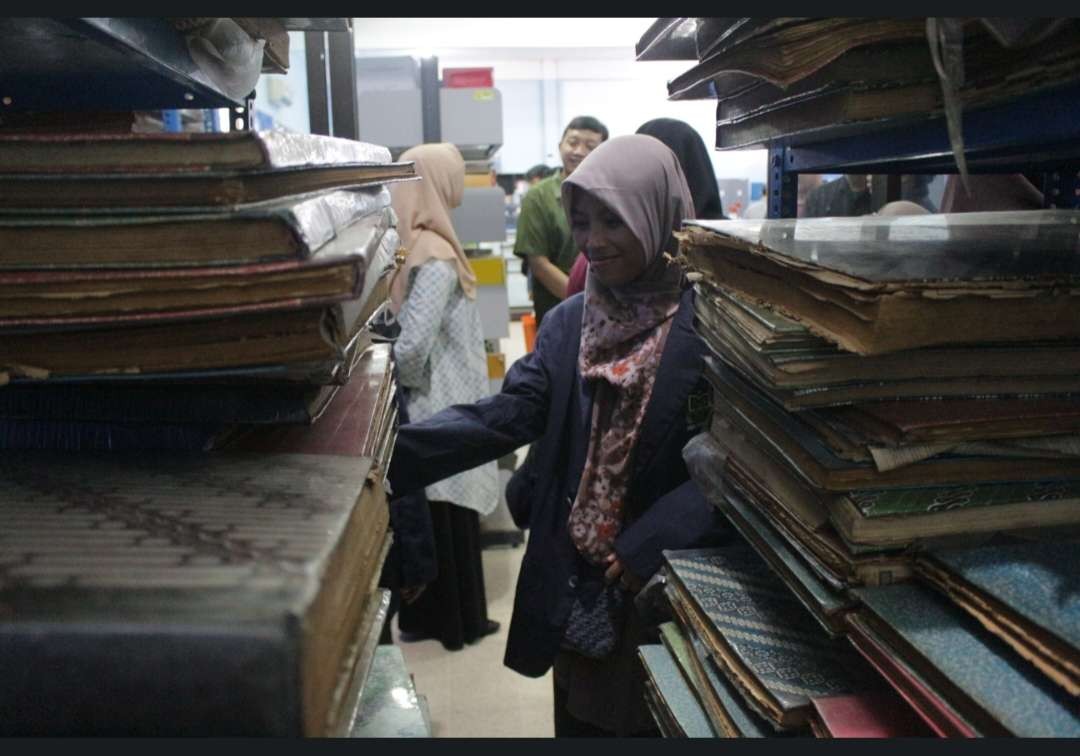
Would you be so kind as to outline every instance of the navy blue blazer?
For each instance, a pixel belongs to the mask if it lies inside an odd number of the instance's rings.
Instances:
[[[504,663],[522,674],[538,677],[548,672],[557,654],[576,592],[594,590],[602,573],[582,559],[568,536],[567,520],[583,469],[591,416],[592,386],[582,381],[577,367],[584,297],[578,293],[546,314],[533,352],[516,361],[506,375],[501,393],[473,404],[452,406],[424,421],[400,427],[388,475],[395,497],[509,453],[532,442],[530,466],[515,519],[526,523],[530,532],[520,571]],[[721,512],[710,506],[689,477],[681,449],[708,422],[708,388],[703,376],[705,345],[693,329],[693,291],[686,290],[673,321],[636,447],[622,529],[614,548],[626,568],[644,580],[661,567],[661,551],[709,545],[727,532]]]

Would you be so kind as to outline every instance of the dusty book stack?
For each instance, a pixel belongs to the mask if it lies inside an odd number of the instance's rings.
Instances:
[[[1076,735],[1080,728],[1075,702],[1080,641],[1075,632],[1080,604],[1061,595],[1073,571],[1080,521],[1080,457],[1075,420],[1080,404],[1074,366],[1080,352],[1080,279],[1075,212],[1032,212],[877,218],[688,222],[680,249],[697,289],[697,327],[712,352],[705,367],[713,388],[712,429],[694,439],[684,453],[692,478],[743,536],[736,545],[704,552],[668,553],[669,593],[687,645],[699,648],[697,688],[705,712],[744,703],[764,732],[828,735]],[[804,672],[813,681],[843,680],[835,689],[795,688]],[[702,674],[712,666],[715,681],[730,683],[727,704]],[[853,653],[861,657],[821,671],[817,666]],[[769,682],[768,672],[784,666],[794,674]],[[717,734],[755,731],[726,724]]]
[[[717,103],[717,149],[739,148],[781,140],[812,140],[818,134],[862,133],[901,119],[915,124],[954,109],[969,112],[1027,94],[1072,85],[1080,81],[1080,26],[1069,19],[1015,19],[995,18],[937,19],[949,41],[939,56],[944,62],[936,67],[925,18],[661,18],[637,44],[638,60],[675,59],[697,62],[668,84],[669,99],[715,99]],[[937,70],[947,65],[955,85],[943,87]]]
[[[5,449],[0,500],[0,603],[16,609],[0,618],[0,726],[5,733],[226,734],[339,735],[349,733],[389,601],[376,585],[391,538],[384,484],[396,426],[396,387],[390,348],[371,328],[386,303],[398,243],[387,183],[413,177],[412,164],[391,162],[386,148],[341,139],[280,131],[221,134],[1,135],[0,216],[0,445]]]

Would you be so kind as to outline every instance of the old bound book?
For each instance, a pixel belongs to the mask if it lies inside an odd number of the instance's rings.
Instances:
[[[800,603],[750,546],[740,542],[724,548],[665,552],[665,562],[673,577],[671,584],[682,601],[694,630],[727,676],[754,709],[779,729],[791,729],[807,726],[812,696],[846,693],[859,688],[861,668],[848,648],[831,639],[811,618]]]
[[[720,149],[746,147],[779,138],[803,141],[864,132],[883,122],[893,124],[902,119],[916,122],[945,113],[945,102],[928,47],[924,41],[913,50],[922,57],[898,56],[879,45],[851,51],[836,61],[863,51],[879,59],[876,66],[866,66],[866,76],[845,76],[838,70],[832,76],[829,65],[785,91],[769,84],[757,91],[719,103],[716,146]],[[1066,28],[1039,46],[1008,49],[986,35],[964,39],[962,83],[957,87],[957,102],[966,112],[1034,92],[1075,82],[1080,74],[1077,53],[1080,49],[1079,28]],[[876,69],[882,76],[872,76]]]
[[[1073,434],[1080,432],[1080,397],[1064,398],[1040,397],[1036,398],[951,399],[946,401],[884,401],[830,409],[821,416],[842,430],[853,431],[873,443],[883,446],[898,446],[921,443],[953,442]]]
[[[654,696],[654,716],[666,737],[710,738],[715,736],[707,718],[667,648],[660,643],[638,646],[638,655],[643,665]]]
[[[704,282],[698,282],[695,300],[696,327],[716,358],[730,365],[781,405],[791,411],[904,398],[969,397],[973,395],[997,398],[1022,395],[1029,401],[1039,394],[1075,393],[1080,397],[1080,351],[1075,344],[960,348],[945,347],[909,350],[868,357],[845,352],[786,317],[746,302]]]
[[[935,734],[911,709],[895,691],[885,688],[877,691],[843,696],[831,696],[812,699],[814,712],[811,722],[811,728],[817,738],[881,738],[904,737],[931,737]]]
[[[11,136],[0,142],[0,152],[17,155],[0,173],[0,212],[38,214],[61,211],[95,214],[153,210],[178,212],[227,211],[239,205],[279,200],[291,196],[337,189],[371,187],[416,177],[412,163],[393,163],[385,147],[316,135],[281,133],[268,160],[261,150],[271,138],[261,138],[257,134],[240,143],[227,134],[124,134],[106,138],[80,139],[69,135]],[[228,156],[239,144],[259,157],[245,156],[243,165],[230,165]],[[41,154],[61,148],[62,155],[47,168],[41,169]],[[184,147],[208,148],[210,155],[190,156]],[[102,154],[115,154],[107,165]],[[19,157],[27,151],[33,156]]]
[[[855,549],[837,533],[829,522],[828,510],[821,497],[796,478],[792,473],[757,449],[733,429],[716,417],[709,435],[701,435],[692,440],[684,452],[692,476],[713,504],[719,506],[724,495],[735,494],[768,523],[813,574],[817,588],[825,590],[823,598],[830,594],[841,594],[851,584],[886,584],[905,579],[911,575],[910,559],[898,550],[872,549],[864,553]]]
[[[672,654],[703,707],[714,731],[719,737],[734,738],[758,738],[783,736],[787,734],[777,730],[754,710],[722,672],[710,656],[704,644],[694,631],[686,608],[678,593],[669,589],[667,594],[676,618],[676,622],[666,623],[660,627],[661,640]]]
[[[20,330],[0,338],[0,380],[77,380],[98,382],[125,379],[176,381],[180,379],[217,380],[290,380],[324,384],[344,381],[352,355],[365,344],[364,327],[386,300],[398,236],[391,228],[372,245],[365,241],[365,275],[357,297],[322,307],[307,307],[266,312],[234,313],[226,317],[187,319],[157,323],[138,322],[48,330]]]
[[[361,625],[386,545],[388,507],[380,485],[372,481],[370,461],[332,455],[185,455],[142,453],[131,455],[6,453],[0,461],[0,509],[5,526],[0,533],[0,600],[7,609],[0,620],[0,728],[7,734],[201,734],[320,735],[338,731],[341,690],[354,674],[348,662],[357,637],[368,633]]]
[[[365,260],[360,254],[306,261],[291,261],[250,265],[185,268],[155,268],[84,271],[25,271],[0,273],[0,329],[59,328],[64,326],[156,322],[222,316],[239,313],[301,308],[328,304],[357,297],[363,284]]]
[[[890,653],[902,658],[935,694],[972,726],[976,733],[989,736],[1060,737],[1080,737],[1080,718],[1075,699],[1021,657],[1008,645],[932,589],[911,582],[898,585],[853,589],[865,608],[853,615],[874,634]]]
[[[845,539],[853,544],[891,548],[905,547],[915,541],[960,534],[971,534],[1041,528],[1077,527],[1080,523],[1080,482],[1049,480],[1026,483],[977,484],[962,486],[861,490],[825,499],[830,520]]]
[[[680,94],[726,72],[737,72],[765,80],[779,87],[787,87],[814,73],[848,51],[863,46],[925,39],[925,23],[922,19],[818,18],[789,23],[793,19],[768,19],[773,24],[741,34],[736,32],[703,62],[671,81],[668,86],[669,96],[678,100]]]
[[[395,399],[397,386],[393,371],[392,347],[388,344],[374,344],[363,356],[348,383],[339,390],[316,425],[310,426],[286,425],[250,427],[238,431],[222,447],[230,450],[267,453],[293,452],[297,453],[342,455],[372,459],[383,475],[387,471],[396,433],[397,405]]]
[[[1070,339],[1080,336],[1076,282],[1080,277],[1080,259],[1075,255],[1072,211],[1022,211],[938,215],[745,221],[690,221],[681,235],[681,250],[693,268],[746,298],[776,310],[849,351],[869,355],[940,345]]]
[[[207,133],[119,133],[97,134],[61,133],[0,135],[0,160],[4,174],[104,174],[171,173],[210,174],[221,171],[247,171],[294,168],[344,163],[379,165],[390,163],[390,151],[385,147],[337,137],[280,130]]]
[[[1073,696],[1080,696],[1080,598],[1072,588],[1080,546],[1074,542],[1052,542],[1041,540],[966,549],[933,549],[916,559],[916,571],[987,629],[1008,643],[1013,649]]]
[[[160,268],[182,266],[250,265],[340,255],[344,249],[362,247],[366,238],[378,239],[391,224],[389,191],[384,188],[363,190],[339,190],[287,198],[262,205],[240,207],[224,213],[82,216],[71,214],[0,216],[0,269],[101,268]],[[348,228],[348,239],[341,238]]]
[[[818,426],[778,406],[728,366],[706,356],[706,375],[715,392],[714,415],[721,416],[760,448],[787,465],[815,489],[839,493],[856,490],[968,484],[1009,481],[1035,481],[1080,478],[1080,458],[1049,454],[1003,456],[985,449],[959,450],[901,464],[882,465],[867,448],[859,456],[857,446],[848,454],[839,454]]]

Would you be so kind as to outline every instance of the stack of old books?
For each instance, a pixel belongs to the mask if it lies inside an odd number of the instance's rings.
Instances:
[[[12,609],[0,616],[0,727],[5,733],[348,734],[387,609],[388,595],[375,587],[390,541],[384,479],[393,443],[396,407],[391,349],[371,332],[372,319],[385,303],[397,242],[386,182],[412,177],[412,165],[392,163],[385,148],[328,137],[273,133],[0,137],[5,174],[0,175],[0,332],[0,442],[6,450],[0,468],[0,603]]]
[[[790,614],[756,621],[755,631],[845,637],[914,710],[925,727],[940,735],[1076,735],[1080,727],[1075,705],[1080,638],[1074,633],[1080,605],[1067,594],[1080,519],[1080,387],[1075,369],[1080,352],[1080,263],[1075,212],[1050,211],[886,218],[689,222],[681,247],[697,287],[697,327],[713,353],[706,366],[714,392],[712,430],[694,439],[684,452],[693,479],[739,530],[758,561],[753,585],[786,595]],[[707,567],[680,565],[743,593],[730,573],[751,574],[749,556],[737,569],[720,563],[731,558],[718,552]],[[668,558],[683,606],[700,606],[697,628],[733,638],[700,617],[711,607]],[[729,677],[748,673],[718,660]],[[814,654],[803,648],[788,661],[808,659]],[[718,639],[710,658],[723,657]]]
[[[743,147],[781,138],[789,141],[827,131],[832,135],[862,130],[890,119],[923,119],[943,114],[948,109],[973,109],[1005,101],[1017,96],[1075,84],[1080,78],[1080,26],[1067,19],[942,19],[942,29],[929,36],[926,18],[669,18],[647,30],[638,45],[639,59],[696,59],[698,63],[668,84],[670,99],[717,99],[717,148]],[[945,37],[937,67],[928,37]],[[949,72],[951,80],[943,87],[937,69]]]

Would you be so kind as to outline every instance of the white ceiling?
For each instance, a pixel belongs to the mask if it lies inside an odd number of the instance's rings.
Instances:
[[[502,58],[515,49],[530,57],[546,57],[544,50],[559,50],[558,57],[567,57],[576,51],[584,57],[633,56],[633,49],[637,41],[655,19],[649,18],[353,18],[358,53],[411,50],[415,53],[445,54],[452,50],[497,48]]]

